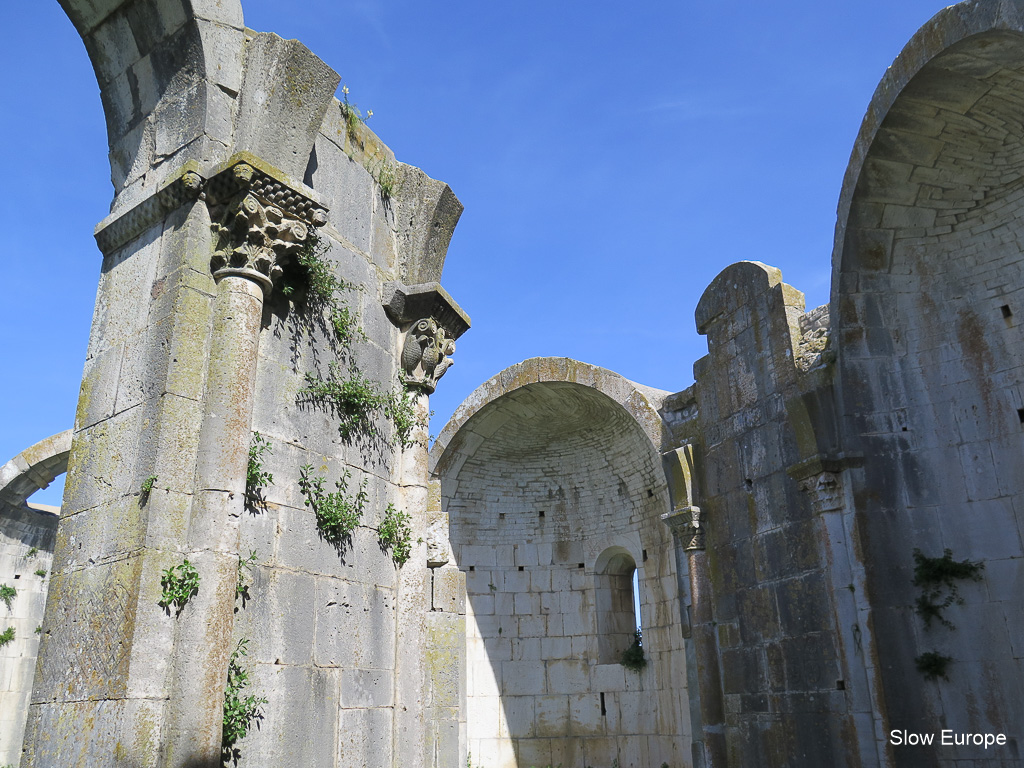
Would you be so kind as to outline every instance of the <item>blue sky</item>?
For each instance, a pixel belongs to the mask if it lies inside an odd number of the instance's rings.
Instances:
[[[474,319],[432,401],[434,434],[472,389],[508,365],[536,355],[569,356],[611,369],[639,383],[677,392],[692,383],[692,365],[707,349],[694,327],[693,311],[704,288],[728,263],[749,258],[776,265],[813,307],[827,302],[835,209],[845,168],[864,111],[885,69],[914,32],[943,6],[921,0],[800,0],[786,3],[734,2],[593,2],[429,3],[406,0],[312,0],[286,3],[242,0],[248,27],[300,40],[341,74],[354,102],[375,112],[369,125],[405,161],[450,184],[466,208],[450,247],[442,284]],[[91,234],[112,199],[104,125],[97,87],[82,43],[55,0],[35,0],[6,8],[8,38],[0,51],[3,68],[0,152],[8,184],[0,390],[0,464],[30,444],[72,425],[101,260]],[[56,493],[43,492],[35,500],[59,504]]]

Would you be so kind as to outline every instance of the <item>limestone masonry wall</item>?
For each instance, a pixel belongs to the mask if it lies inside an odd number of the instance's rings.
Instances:
[[[485,766],[564,765],[678,765],[689,761],[689,724],[675,559],[670,534],[658,519],[667,502],[666,484],[655,447],[624,406],[604,392],[633,388],[615,375],[574,362],[536,360],[522,364],[493,382],[498,396],[473,413],[440,458],[441,486],[455,560],[467,577],[467,725],[473,762]],[[636,672],[619,663],[633,639],[635,624],[631,578],[634,566],[637,572],[646,667]],[[611,557],[625,563],[625,595],[608,586]],[[612,626],[619,635],[606,648]],[[570,380],[544,381],[553,374]]]
[[[439,283],[447,247],[463,208],[450,188],[402,162],[334,97],[340,77],[299,43],[245,28],[238,0],[62,0],[95,65],[108,125],[115,200],[95,233],[103,261],[74,430],[39,442],[0,468],[1,627],[0,710],[0,763],[29,768],[200,768],[292,765],[313,768],[778,768],[1024,766],[1024,280],[1024,6],[1016,0],[973,0],[943,10],[909,42],[877,88],[857,140],[840,196],[830,304],[810,310],[777,269],[751,260],[727,266],[705,290],[694,317],[709,346],[688,389],[670,394],[568,358],[536,358],[511,366],[477,388],[427,449],[428,402],[470,320]],[[996,746],[900,746],[891,733],[998,734]],[[68,470],[61,509],[32,508],[28,496]],[[199,584],[174,603],[166,593],[193,567]],[[232,695],[251,721],[246,735],[230,716]],[[337,520],[360,511],[345,534]]]

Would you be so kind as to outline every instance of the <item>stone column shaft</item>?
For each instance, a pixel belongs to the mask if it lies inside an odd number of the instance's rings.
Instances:
[[[161,768],[196,768],[200,765],[218,768],[221,764],[221,741],[224,693],[229,658],[232,651],[233,614],[236,588],[240,522],[245,508],[245,490],[263,301],[263,287],[247,277],[228,275],[219,280],[213,312],[213,330],[196,475],[196,488],[187,540],[187,556],[200,573],[200,590],[177,619],[171,700]]]

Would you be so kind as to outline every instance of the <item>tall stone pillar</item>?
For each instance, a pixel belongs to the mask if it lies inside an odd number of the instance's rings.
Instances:
[[[197,759],[212,766],[220,766],[224,687],[232,645],[232,629],[239,557],[239,529],[246,503],[246,483],[260,333],[265,295],[272,291],[286,261],[297,256],[308,239],[311,225],[326,223],[325,211],[303,193],[291,189],[265,166],[257,171],[255,157],[237,157],[209,181],[207,197],[217,241],[211,264],[217,286],[213,306],[213,324],[197,460],[195,492],[185,551],[199,572],[204,586],[195,602],[178,616],[169,730],[163,741],[163,766],[173,768],[195,765]]]
[[[448,186],[403,163],[333,95],[341,78],[300,43],[245,28],[237,0],[179,4],[154,1],[63,4],[93,53],[110,129],[114,213],[96,229],[104,263],[76,423],[22,766],[173,768],[220,766],[225,682],[234,643],[251,642],[245,668],[253,697],[267,700],[264,720],[239,739],[239,765],[383,766],[422,753],[423,627],[433,588],[419,547],[414,561],[397,570],[380,543],[380,526],[392,501],[413,515],[416,536],[425,530],[426,434],[405,451],[390,438],[399,373],[419,391],[419,414],[469,322],[437,284],[461,205]],[[279,277],[319,225],[318,266],[333,273],[346,317],[359,320],[361,336],[340,356],[320,311],[297,294],[264,307]],[[305,466],[314,465],[333,480],[355,476],[362,519],[343,546],[324,535],[299,484]],[[364,434],[342,434],[335,410],[303,400],[304,384],[335,371],[373,392]],[[257,517],[245,511],[248,450],[254,425],[274,442],[270,457],[276,478]],[[162,580],[186,561],[199,572],[199,589],[180,606],[165,606]],[[381,302],[387,281],[411,283],[408,307],[417,316],[384,318]],[[240,542],[261,556],[248,564],[252,604],[236,603]]]
[[[712,587],[705,548],[705,527],[700,507],[689,506],[675,509],[663,518],[675,535],[678,543],[683,549],[688,560],[691,635],[696,663],[700,714],[703,748],[694,748],[694,763],[708,768],[726,768],[725,724],[716,630],[712,608]]]
[[[307,194],[289,188],[272,169],[248,155],[235,157],[205,179],[190,166],[153,196],[101,225],[98,240],[107,255],[77,419],[62,522],[60,527],[27,736],[25,766],[117,765],[130,754],[142,766],[220,766],[221,726],[237,574],[239,525],[243,514],[258,346],[264,298],[288,259],[299,253],[312,226],[326,222],[326,210]],[[161,606],[161,574],[187,559],[199,571],[200,588],[181,610]],[[124,307],[123,294],[153,285],[128,316],[108,313],[108,307]]]

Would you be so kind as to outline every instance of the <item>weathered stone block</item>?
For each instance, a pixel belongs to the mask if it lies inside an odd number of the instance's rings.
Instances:
[[[465,614],[466,589],[465,577],[457,568],[451,567],[432,569],[432,604],[433,610],[459,614]]]

